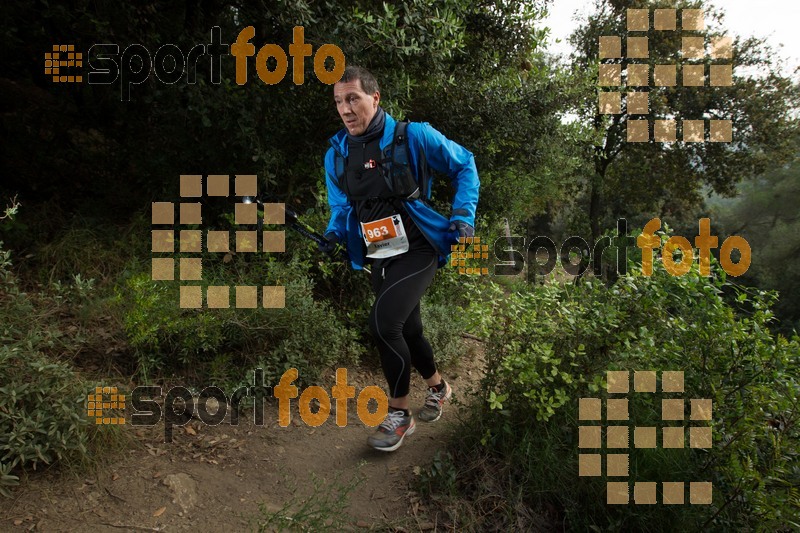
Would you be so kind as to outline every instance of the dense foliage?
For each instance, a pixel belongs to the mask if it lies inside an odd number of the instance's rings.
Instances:
[[[790,163],[742,184],[738,198],[726,199],[716,198],[712,205],[725,227],[727,233],[743,235],[753,246],[753,266],[744,282],[763,288],[778,291],[778,300],[775,305],[775,312],[781,320],[781,330],[789,334],[792,330],[800,331],[800,302],[796,297],[800,292],[800,265],[796,259],[800,254],[800,217],[797,206],[800,201],[800,162],[796,159]]]
[[[671,529],[696,530],[709,526],[719,530],[783,530],[799,526],[800,428],[800,338],[788,339],[770,332],[774,295],[748,289],[728,281],[715,263],[715,277],[700,277],[696,266],[685,276],[673,277],[659,267],[652,277],[644,277],[633,263],[630,272],[610,287],[594,279],[575,285],[549,284],[504,295],[498,286],[485,288],[495,318],[490,331],[488,370],[481,387],[481,401],[460,434],[467,436],[454,447],[450,461],[459,466],[455,482],[442,463],[428,481],[428,490],[454,485],[464,499],[483,502],[464,516],[452,515],[459,525],[479,530],[500,525],[526,527],[551,523],[565,524],[571,529],[659,531],[666,522]],[[661,375],[662,370],[683,370],[685,378],[685,398],[710,398],[713,402],[713,447],[707,450],[689,449],[688,431],[685,449],[630,449],[630,479],[654,481],[712,481],[715,492],[712,506],[683,506],[678,513],[668,506],[606,506],[605,483],[616,478],[578,478],[578,398],[604,396],[606,370],[652,370]],[[661,394],[629,394],[631,426],[661,426]],[[686,420],[685,425],[705,424]]]
[[[305,27],[305,40],[315,48],[330,42],[342,48],[348,63],[361,64],[372,69],[381,83],[382,103],[394,115],[429,121],[450,137],[473,150],[488,180],[494,173],[504,185],[486,188],[484,215],[509,207],[502,204],[512,190],[524,191],[523,199],[533,199],[535,182],[526,182],[524,169],[540,169],[538,196],[527,212],[542,211],[547,195],[556,197],[557,165],[544,165],[557,157],[547,139],[558,135],[559,79],[552,77],[534,51],[542,42],[544,30],[535,24],[542,16],[543,2],[445,0],[438,2],[356,2],[345,6],[335,2],[298,1],[236,5],[225,2],[149,2],[118,6],[103,2],[79,2],[70,6],[54,3],[38,14],[35,6],[19,2],[3,4],[5,62],[15,78],[0,78],[0,92],[7,108],[0,123],[5,141],[0,149],[3,179],[0,193],[17,194],[30,208],[7,240],[14,248],[31,244],[30,234],[47,243],[65,221],[43,213],[80,214],[88,224],[119,224],[152,201],[177,197],[179,174],[258,174],[260,189],[284,199],[310,204],[322,175],[321,165],[327,138],[342,126],[332,104],[331,88],[315,78],[312,59],[305,60],[305,83],[296,86],[288,77],[276,85],[265,85],[257,76],[251,58],[246,85],[235,84],[232,57],[222,57],[220,83],[212,83],[208,57],[198,61],[196,83],[160,84],[152,71],[147,82],[131,85],[130,100],[122,100],[120,78],[111,84],[55,84],[42,73],[43,54],[55,43],[71,43],[84,53],[95,43],[114,43],[122,54],[129,45],[142,44],[153,55],[163,43],[172,43],[185,51],[211,40],[211,28],[219,25],[222,43],[233,43],[242,28],[252,24],[256,33],[252,41],[257,50],[269,42],[287,49],[295,26]]]
[[[21,471],[55,463],[60,460],[77,463],[85,461],[86,456],[97,451],[94,428],[86,418],[86,396],[91,386],[78,375],[68,363],[56,360],[49,353],[74,349],[80,342],[52,318],[84,303],[91,285],[77,276],[69,286],[56,285],[51,291],[31,294],[22,291],[11,269],[11,253],[0,244],[0,346],[0,495],[9,495],[8,487],[16,485]]]

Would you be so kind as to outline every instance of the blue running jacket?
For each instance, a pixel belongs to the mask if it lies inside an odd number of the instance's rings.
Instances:
[[[460,220],[474,226],[480,184],[473,154],[462,146],[448,139],[428,123],[410,122],[406,129],[406,134],[412,171],[419,185],[419,165],[420,147],[424,152],[429,167],[448,176],[456,190],[449,219],[440,214],[420,198],[413,200],[403,200],[406,210],[424,235],[438,253],[438,267],[447,265],[451,245],[458,243],[458,231],[449,231],[450,222]],[[346,159],[348,152],[346,129],[342,129],[330,139],[332,147],[327,150],[324,162],[326,174],[327,197],[331,212],[331,217],[325,233],[333,232],[346,245],[352,268],[360,271],[365,263],[362,246],[363,238],[355,210],[340,187],[336,176],[334,150]],[[393,142],[396,120],[387,113],[383,135],[379,143],[381,150]],[[431,188],[429,184],[425,199],[430,199]]]

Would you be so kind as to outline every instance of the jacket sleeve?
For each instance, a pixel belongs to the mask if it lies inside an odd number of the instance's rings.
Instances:
[[[462,146],[448,139],[441,133],[426,122],[424,123],[410,123],[408,127],[409,133],[409,139],[413,138],[417,139],[424,152],[428,165],[433,169],[448,175],[456,191],[452,204],[450,222],[461,220],[474,226],[479,193],[480,182],[473,154]]]
[[[334,151],[332,147],[326,152],[324,167],[325,165],[327,197],[328,203],[331,209],[331,216],[327,227],[324,233],[334,232],[341,242],[345,240],[347,217],[349,207],[349,203],[346,196],[339,187],[335,178]]]

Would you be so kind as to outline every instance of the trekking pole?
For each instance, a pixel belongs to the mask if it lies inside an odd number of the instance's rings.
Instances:
[[[289,227],[300,234],[318,244],[327,244],[329,241],[323,236],[318,233],[308,226],[301,222],[296,212],[284,204],[284,208],[286,217],[286,221]],[[255,203],[263,208],[264,202],[260,197],[252,197],[246,196],[242,198],[243,203]],[[349,257],[343,247],[338,252],[338,257],[348,263]],[[261,230],[263,225],[263,219],[259,217],[258,222],[258,230]],[[371,270],[365,266],[361,267],[367,274],[371,274]]]

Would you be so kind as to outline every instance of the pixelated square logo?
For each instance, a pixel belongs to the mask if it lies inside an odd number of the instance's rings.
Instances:
[[[241,200],[234,204],[234,219],[237,229],[233,231],[202,230],[202,205],[200,201],[204,194],[209,197],[231,197],[231,179],[229,175],[201,175],[180,175],[180,201],[177,207],[174,202],[153,202],[152,207],[152,280],[157,281],[176,281],[176,268],[180,282],[179,307],[186,308],[226,309],[231,307],[240,308],[259,308],[259,301],[262,308],[285,308],[285,286],[203,286],[203,251],[228,257],[230,253],[245,254],[285,252],[285,230],[263,230],[259,221],[259,206],[263,207],[263,225],[285,225],[285,205],[281,203],[260,204],[244,200],[257,197],[257,175],[235,175],[233,195]]]
[[[704,11],[700,9],[627,9],[627,32],[626,36],[599,36],[598,113],[608,115],[627,115],[627,143],[675,143],[733,142],[732,120],[722,118],[683,120],[668,119],[651,121],[649,100],[651,87],[724,87],[733,85],[732,50],[732,39],[727,36],[706,36]],[[680,63],[651,65],[648,36],[652,32],[680,32]]]
[[[92,393],[87,396],[87,415],[90,419],[94,419],[96,425],[121,425],[125,424],[124,410],[125,410],[125,395],[118,393],[117,387],[101,386],[97,386],[93,395]],[[117,416],[121,412],[124,416]]]
[[[451,245],[451,256],[450,265],[457,268],[459,275],[489,275],[489,271],[488,266],[481,266],[488,264],[488,259],[489,246],[481,243],[481,237],[459,237],[459,244],[455,244]]]
[[[685,448],[687,439],[691,450],[712,448],[712,427],[703,424],[684,425],[687,406],[690,422],[709,422],[712,415],[712,401],[708,399],[684,399],[684,371],[661,371],[661,420],[664,424],[659,427],[630,425],[629,399],[631,371],[607,371],[607,398],[579,398],[578,457],[578,476],[583,477],[601,477],[605,475],[607,505],[648,504],[680,505],[686,503],[686,489],[688,484],[688,503],[695,505],[708,505],[712,503],[712,483],[707,481],[678,481],[638,480],[630,479],[630,449],[666,449]],[[658,389],[657,371],[633,371],[633,394],[655,394]]]
[[[57,44],[52,47],[52,52],[46,52],[44,59],[44,74],[51,77],[52,82],[57,83],[80,83],[84,80],[81,74],[75,74],[75,69],[81,68],[83,64],[83,53],[79,52],[75,52],[74,45]]]

